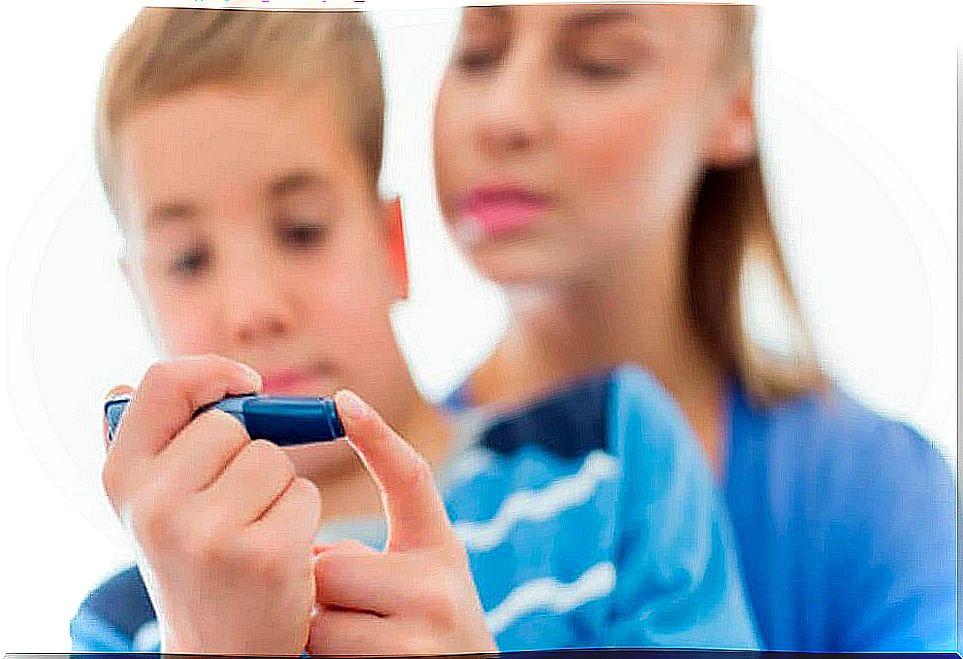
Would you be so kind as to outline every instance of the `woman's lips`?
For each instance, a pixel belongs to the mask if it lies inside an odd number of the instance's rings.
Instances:
[[[465,197],[459,206],[460,210],[459,231],[461,239],[470,244],[481,238],[501,238],[522,232],[532,226],[548,207],[545,197],[520,187],[487,187],[474,190]]]

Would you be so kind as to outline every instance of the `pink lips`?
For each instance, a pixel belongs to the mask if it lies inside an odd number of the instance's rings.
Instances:
[[[263,393],[270,395],[297,395],[317,382],[318,374],[310,370],[288,370],[263,376]]]
[[[544,197],[524,189],[516,187],[488,187],[474,190],[466,196],[460,206],[463,222],[470,222],[487,237],[494,238],[517,233],[531,226],[546,209],[548,204]]]

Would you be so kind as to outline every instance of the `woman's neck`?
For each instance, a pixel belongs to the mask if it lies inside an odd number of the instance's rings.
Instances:
[[[516,315],[506,337],[490,360],[478,371],[471,384],[471,394],[477,403],[523,399],[554,387],[576,375],[622,363],[636,363],[647,369],[663,384],[676,401],[704,446],[712,465],[718,469],[718,444],[723,430],[721,403],[722,374],[707,354],[686,318],[684,296],[677,270],[670,265],[679,261],[673,254],[664,252],[657,255],[642,255],[634,262],[612,267],[594,281],[572,285],[536,296],[528,291],[524,303],[511,305]]]

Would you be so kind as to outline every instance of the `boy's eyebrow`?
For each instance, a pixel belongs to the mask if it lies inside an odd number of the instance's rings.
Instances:
[[[190,202],[184,201],[168,201],[152,206],[147,213],[147,220],[146,225],[154,227],[160,225],[172,220],[191,220],[196,218],[198,214],[198,210],[196,205]]]
[[[267,187],[268,196],[273,199],[280,199],[293,194],[307,190],[323,189],[329,187],[330,183],[326,178],[310,170],[288,172],[270,182]]]

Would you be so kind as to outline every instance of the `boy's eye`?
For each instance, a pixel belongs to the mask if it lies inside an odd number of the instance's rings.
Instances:
[[[295,222],[283,225],[280,229],[280,234],[281,240],[284,245],[296,248],[304,248],[316,246],[322,244],[327,236],[327,227],[323,225],[310,223]]]
[[[197,247],[186,251],[177,256],[171,265],[171,272],[177,276],[186,277],[194,276],[210,265],[211,258],[208,249],[201,247]]]
[[[610,59],[585,59],[578,61],[575,65],[576,70],[582,75],[588,78],[598,80],[608,80],[621,78],[625,77],[631,73],[632,67],[623,60],[616,58]]]
[[[475,72],[483,70],[490,67],[495,64],[496,60],[495,53],[488,49],[464,50],[457,58],[457,64],[460,69],[467,72]]]

